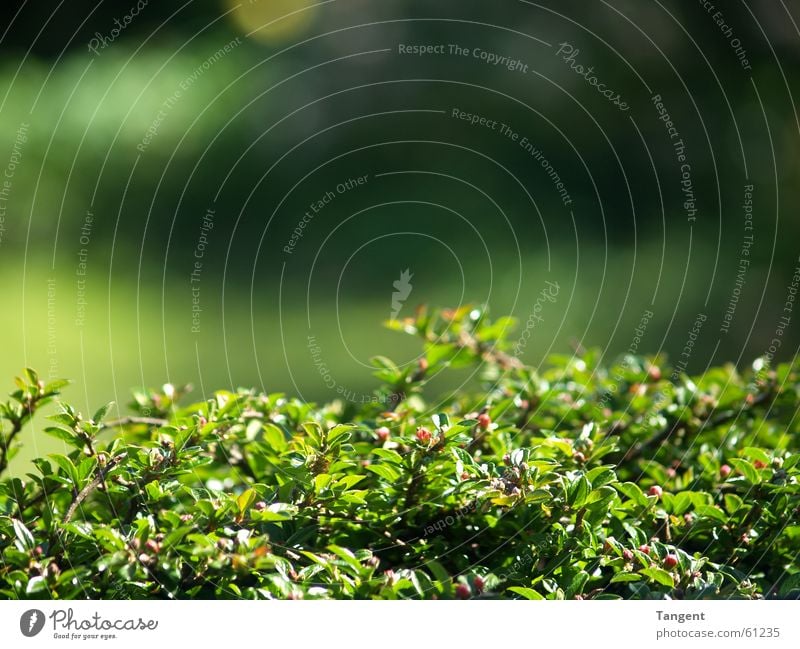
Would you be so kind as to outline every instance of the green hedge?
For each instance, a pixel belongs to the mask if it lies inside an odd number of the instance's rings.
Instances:
[[[798,366],[771,367],[761,358],[744,374],[727,365],[693,378],[671,371],[660,359],[627,356],[604,368],[597,350],[550,358],[546,368],[529,368],[509,353],[514,347],[512,318],[490,319],[479,308],[443,312],[420,310],[415,318],[388,325],[423,338],[424,353],[416,363],[400,368],[386,357],[373,360],[381,385],[370,404],[339,401],[319,406],[278,394],[219,391],[208,401],[188,403],[186,390],[169,385],[160,390],[136,392],[131,417],[109,420],[107,407],[87,418],[57,396],[65,382],[46,385],[29,369],[6,405],[1,403],[0,474],[25,436],[25,423],[48,401],[59,400],[48,431],[66,444],[64,453],[38,458],[27,477],[0,480],[0,598],[523,598],[534,599],[669,598],[799,598],[800,490],[798,483]],[[472,367],[482,386],[430,403],[423,394],[426,383],[445,369]]]

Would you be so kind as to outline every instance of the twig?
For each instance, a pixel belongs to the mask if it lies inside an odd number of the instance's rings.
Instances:
[[[85,487],[77,495],[70,506],[64,518],[64,524],[69,523],[79,506],[104,480],[107,473],[117,465],[127,454],[123,453],[109,460],[106,466],[100,468],[97,476]]]
[[[523,363],[519,359],[500,350],[495,348],[489,347],[483,342],[466,332],[461,332],[458,342],[454,343],[460,350],[467,349],[471,351],[484,361],[490,364],[497,364],[502,370],[517,369],[524,367]]]
[[[407,544],[400,538],[394,535],[388,527],[381,527],[387,525],[386,520],[375,520],[371,521],[338,514],[332,512],[327,514],[321,514],[320,517],[329,521],[336,520],[345,521],[356,524],[365,526],[366,530],[383,536],[399,546],[406,546]],[[395,514],[391,516],[387,518],[395,518]]]
[[[516,427],[521,431],[527,428],[534,410],[536,397],[533,395],[529,395],[525,402],[527,403],[516,423]],[[534,430],[538,427],[534,426]]]
[[[586,507],[581,507],[578,511],[576,515],[575,525],[574,530],[582,530],[584,518],[586,513]]]
[[[685,428],[685,424],[679,421],[662,429],[650,438],[636,445],[630,447],[623,457],[622,462],[628,462],[637,459],[643,454],[645,450],[651,446],[660,444],[667,439],[680,430]]]
[[[32,396],[28,396],[23,404],[22,412],[17,416],[11,414],[7,415],[12,427],[8,434],[5,436],[0,428],[0,475],[4,472],[8,466],[8,453],[15,438],[22,430],[25,424],[32,419],[37,407],[40,397]]]
[[[389,405],[386,411],[390,412],[394,412],[400,404],[405,398],[405,391],[400,389],[394,389],[387,399]]]
[[[0,434],[1,443],[0,444],[0,475],[4,472],[8,465],[8,452],[15,437],[21,432],[23,425],[22,417],[12,420],[12,428],[7,435]]]
[[[404,509],[410,510],[417,506],[418,491],[424,479],[424,473],[421,469],[423,468],[419,466],[413,470],[414,471],[407,487],[404,502]]]
[[[764,392],[757,397],[745,408],[738,410],[729,410],[719,414],[715,417],[709,416],[700,423],[697,432],[701,432],[707,427],[715,428],[735,420],[744,413],[750,412],[756,407],[770,400],[774,395],[770,392]],[[678,421],[660,430],[650,438],[629,449],[623,457],[623,461],[627,462],[639,458],[647,448],[660,444],[671,437],[673,433],[677,432],[682,429],[687,431],[687,425],[683,422]]]

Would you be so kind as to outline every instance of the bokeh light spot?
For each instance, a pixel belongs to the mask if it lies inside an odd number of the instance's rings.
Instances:
[[[308,30],[318,12],[318,4],[311,0],[227,0],[229,7],[233,8],[230,17],[244,33],[253,38],[266,43],[275,44],[297,39],[302,34]]]

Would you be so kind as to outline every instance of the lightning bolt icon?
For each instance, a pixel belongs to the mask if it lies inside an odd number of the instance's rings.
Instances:
[[[38,617],[37,613],[35,611],[31,613],[29,620],[29,633],[33,629],[37,621]]]

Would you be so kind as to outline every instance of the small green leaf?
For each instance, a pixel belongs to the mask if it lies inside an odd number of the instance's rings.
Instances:
[[[388,464],[374,464],[366,467],[366,469],[379,476],[391,483],[395,483],[400,477],[400,472]]]
[[[604,486],[591,492],[586,500],[585,505],[588,509],[596,510],[605,508],[616,496],[616,492],[612,487]]]
[[[513,496],[509,495],[503,495],[491,499],[491,503],[501,506],[510,506],[516,503],[518,499]]]
[[[61,389],[69,385],[70,381],[62,379],[58,379],[45,384],[45,394],[58,394]]]
[[[330,429],[327,434],[327,439],[329,446],[333,446],[337,444],[342,444],[349,440],[352,436],[352,431],[355,427],[351,425],[342,425],[340,424]]]
[[[742,474],[749,483],[753,484],[757,484],[761,482],[761,478],[757,469],[749,462],[745,460],[737,458],[732,458],[729,463]]]
[[[713,518],[724,523],[728,521],[728,516],[719,508],[715,506],[710,506],[704,505],[695,508],[695,513],[699,516],[707,518]]]
[[[113,401],[106,404],[97,410],[93,416],[92,421],[97,424],[101,422],[114,404]]]
[[[322,442],[322,430],[320,425],[315,422],[302,423],[302,427],[306,433],[310,441],[314,446],[319,447]]]
[[[632,582],[639,581],[643,578],[640,574],[628,572],[620,572],[615,574],[609,582],[613,583]]]
[[[590,580],[590,575],[585,571],[582,570],[577,572],[566,589],[567,596],[571,598],[575,596],[583,593],[586,583]]]
[[[730,514],[734,513],[743,506],[743,499],[735,494],[727,494],[724,496],[725,510]]]
[[[46,592],[48,589],[47,582],[43,576],[33,576],[28,582],[25,591],[27,595],[34,595],[40,593]]]
[[[438,583],[442,585],[446,584],[450,579],[449,574],[442,564],[434,560],[430,560],[426,565]]]
[[[617,477],[615,472],[610,468],[605,466],[601,466],[593,469],[587,473],[587,477],[595,489],[612,482],[616,481]]]
[[[672,575],[663,569],[655,567],[641,569],[639,573],[660,584],[670,588],[674,588],[674,581]]]
[[[318,495],[326,489],[332,480],[332,476],[329,474],[319,474],[314,477],[314,492]]]
[[[272,503],[266,510],[253,512],[253,519],[258,521],[271,522],[278,522],[291,520],[297,511],[297,506],[286,503]]]
[[[23,522],[17,519],[12,519],[12,523],[15,535],[17,540],[16,545],[19,550],[30,552],[34,550],[36,546],[36,542],[33,535]]]
[[[77,448],[79,448],[83,446],[82,442],[78,439],[77,435],[73,432],[60,427],[45,427],[43,431],[47,434],[63,441]]]
[[[359,574],[365,569],[358,561],[353,553],[349,549],[334,545],[330,545],[327,549],[336,555],[351,567],[357,576]]]
[[[572,506],[576,508],[582,507],[586,501],[591,489],[591,485],[585,475],[580,475],[572,484],[569,490],[568,503]]]
[[[679,516],[686,512],[692,504],[691,492],[679,492],[673,496],[671,513],[677,516]]]
[[[77,467],[74,464],[68,457],[58,454],[50,454],[48,457],[63,470],[66,475],[72,482],[76,489],[80,489],[80,480]]]
[[[530,588],[514,586],[507,589],[509,591],[522,596],[523,597],[528,600],[544,600],[545,597],[534,590]]]
[[[403,466],[403,458],[397,451],[390,449],[378,448],[372,449],[372,453],[380,458],[398,466]]]
[[[145,491],[148,497],[152,501],[158,501],[163,496],[163,492],[158,482],[154,480],[150,482],[145,485]]]
[[[626,482],[615,485],[617,489],[625,495],[628,499],[641,506],[647,506],[649,503],[648,499],[642,491],[640,487],[634,483],[630,482]]]
[[[351,488],[367,477],[368,476],[362,475],[348,475],[338,480],[335,485],[337,487],[342,487],[346,490]]]
[[[273,423],[264,423],[263,425],[264,437],[269,447],[276,451],[281,452],[286,448],[288,444],[283,430]]]
[[[255,490],[251,488],[246,490],[238,496],[236,500],[239,511],[240,514],[244,515],[255,501],[257,496]]]
[[[47,416],[47,420],[48,419],[55,422],[68,428],[72,428],[75,422],[74,417],[68,413],[63,412]]]
[[[459,353],[459,348],[453,344],[430,344],[425,347],[426,358],[430,367],[435,368],[440,364],[448,362]]]
[[[757,460],[766,465],[770,464],[771,458],[763,449],[755,447],[746,447],[741,450],[741,455],[746,458],[753,461]]]

